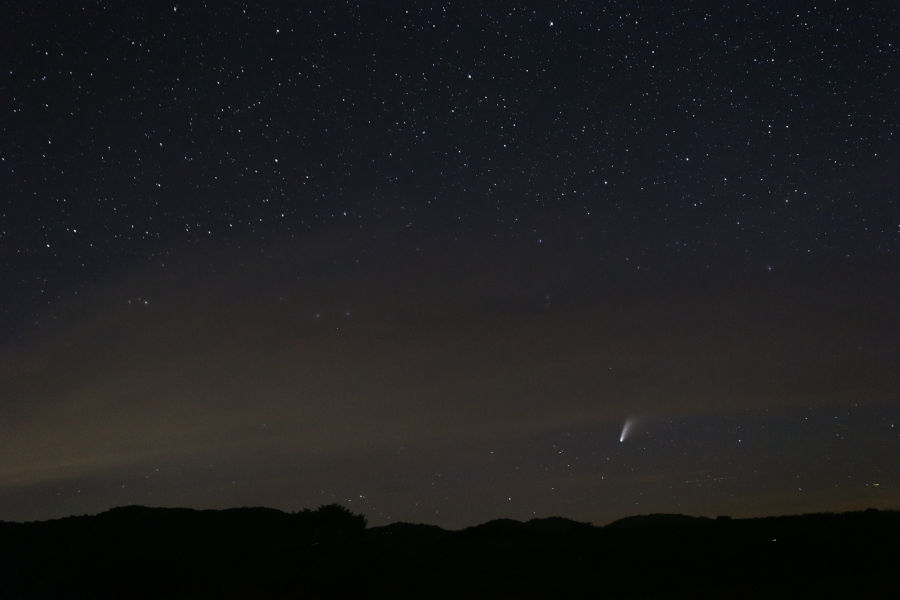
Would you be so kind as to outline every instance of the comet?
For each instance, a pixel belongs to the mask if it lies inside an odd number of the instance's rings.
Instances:
[[[634,421],[631,417],[625,420],[619,439],[620,443],[624,442],[629,433]]]

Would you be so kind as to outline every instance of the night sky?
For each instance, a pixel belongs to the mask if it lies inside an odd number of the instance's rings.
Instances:
[[[898,125],[900,12],[895,2],[530,2],[37,2],[5,1],[0,14],[0,520],[46,519],[130,504],[208,508],[257,505],[293,510],[337,502],[379,524],[400,520],[460,527],[499,517],[523,519],[556,515],[602,524],[627,515],[657,512],[740,516],[900,507],[900,151]]]

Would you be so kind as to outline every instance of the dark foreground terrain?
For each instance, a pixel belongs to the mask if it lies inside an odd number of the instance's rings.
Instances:
[[[874,511],[749,519],[709,519],[670,515],[631,517],[600,528],[559,518],[520,522],[502,519],[459,531],[447,531],[434,526],[401,524],[366,529],[365,518],[334,505],[292,514],[269,509],[247,508],[219,511],[125,507],[95,515],[21,524],[0,522],[0,599],[26,598],[414,598],[577,597],[600,598],[806,598],[859,597],[876,591],[882,597],[900,597],[900,511]]]

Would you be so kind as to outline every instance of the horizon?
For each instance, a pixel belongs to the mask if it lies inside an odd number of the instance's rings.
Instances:
[[[110,512],[128,509],[165,510],[199,512],[226,512],[248,510],[274,511],[287,516],[305,513],[314,513],[324,508],[335,506],[344,510],[351,515],[365,517],[366,529],[389,527],[393,525],[406,525],[434,527],[448,531],[461,531],[500,521],[510,521],[526,525],[532,521],[559,520],[597,528],[602,528],[626,520],[659,517],[682,517],[698,520],[731,520],[735,521],[795,518],[822,516],[839,516],[852,514],[877,512],[892,513],[900,513],[900,508],[882,508],[872,507],[835,511],[826,511],[742,516],[724,515],[700,515],[696,514],[659,512],[625,515],[603,523],[582,521],[561,515],[536,516],[526,519],[518,519],[500,516],[476,523],[452,527],[426,522],[395,520],[390,522],[373,524],[365,513],[353,511],[340,503],[290,510],[285,510],[261,505],[235,506],[220,508],[202,508],[183,506],[159,506],[138,504],[115,506],[93,513],[74,514],[37,520],[15,521],[0,519],[0,523],[25,524],[43,523],[74,518],[87,518],[98,517]]]
[[[749,596],[796,598],[896,591],[895,551],[900,531],[900,510],[772,516],[760,519],[707,518],[672,514],[635,515],[601,527],[557,517],[523,521],[496,519],[452,531],[429,524],[403,523],[367,527],[366,518],[335,504],[289,514],[262,508],[202,511],[131,506],[112,510],[99,515],[23,524],[0,522],[0,588],[14,597],[49,598],[75,593],[101,598],[119,598],[124,589],[145,598],[169,598],[174,590],[192,598],[294,597],[453,598],[474,594],[492,598],[594,597],[602,587],[603,593],[634,598]]]

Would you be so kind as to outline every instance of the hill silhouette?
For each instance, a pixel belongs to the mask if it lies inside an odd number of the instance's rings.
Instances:
[[[444,598],[551,597],[628,598],[857,597],[866,592],[900,593],[894,570],[900,551],[900,511],[871,511],[746,519],[651,515],[631,517],[600,527],[561,518],[536,519],[524,523],[503,518],[454,532],[430,525],[400,523],[367,529],[365,518],[335,504],[293,513],[263,508],[239,508],[219,511],[132,506],[116,508],[100,514],[29,523],[0,522],[0,599],[56,598]]]

